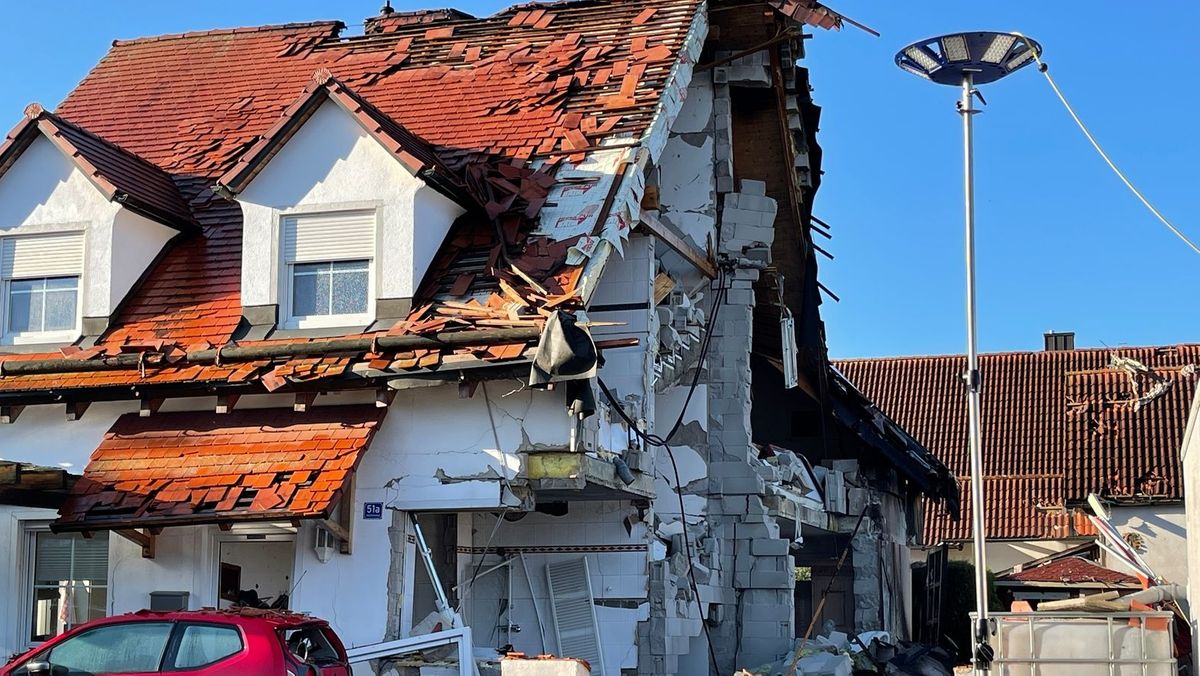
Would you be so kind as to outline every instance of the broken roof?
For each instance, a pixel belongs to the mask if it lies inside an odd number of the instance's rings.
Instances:
[[[470,194],[486,206],[456,221],[414,300],[414,312],[389,330],[394,334],[537,325],[551,309],[578,305],[578,282],[598,237],[625,237],[631,224],[620,209],[637,209],[641,187],[626,166],[653,141],[662,146],[706,31],[698,0],[657,0],[649,3],[578,1],[517,7],[481,20],[455,13],[418,21],[388,20],[364,36],[341,38],[342,23],[330,21],[203,32],[119,41],[61,105],[58,114],[171,176],[203,232],[171,247],[127,299],[95,347],[40,355],[6,355],[0,362],[0,392],[33,393],[49,388],[78,388],[163,383],[256,382],[260,376],[251,363],[194,364],[179,360],[184,353],[230,344],[240,323],[240,207],[215,193],[216,182],[247,160],[269,152],[275,133],[287,126],[288,107],[301,106],[314,73],[328,71],[345,90],[380,133],[423,165],[440,163],[459,173]],[[128,351],[145,354],[136,369],[75,371],[19,376],[3,366],[49,359],[103,362]],[[542,209],[568,190],[589,193],[589,204],[573,213]],[[492,359],[519,357],[530,340],[487,348]],[[411,356],[361,353],[359,358],[408,364]],[[443,350],[415,357],[422,367],[438,364]],[[402,130],[426,142],[420,150],[403,135]],[[265,374],[280,364],[259,363]]]
[[[1069,510],[1093,492],[1128,499],[1181,500],[1183,491],[1179,453],[1200,359],[1200,344],[1156,347],[986,354],[981,357],[984,461],[991,513],[987,515],[989,538],[1059,538],[1091,533]],[[871,400],[961,477],[968,477],[966,396],[960,379],[966,363],[962,355],[846,360],[835,364]],[[970,539],[969,517],[954,525],[941,511],[927,510],[927,541]]]
[[[195,228],[195,219],[172,179],[165,171],[133,153],[116,145],[57,115],[46,111],[39,104],[32,104],[26,108],[24,117],[0,145],[0,177],[4,174],[39,135],[44,136],[71,160],[106,197],[165,225],[184,230]]]
[[[1138,579],[1134,576],[1104,567],[1095,562],[1076,555],[1051,561],[1043,565],[1031,567],[997,576],[996,582],[1049,583],[1092,586],[1120,586],[1141,587]]]
[[[135,520],[138,527],[209,524],[239,521],[329,517],[345,482],[356,468],[385,411],[371,406],[330,406],[298,414],[289,409],[252,409],[223,414],[192,412],[158,414],[145,419],[134,413],[123,415],[112,426],[92,456],[80,480],[75,483],[54,527],[59,530],[87,530],[128,527]]]
[[[241,192],[278,152],[282,147],[325,101],[331,101],[355,119],[369,135],[382,145],[412,173],[425,178],[460,201],[467,202],[462,195],[454,192],[452,188],[461,185],[453,173],[440,159],[430,144],[367,102],[333,76],[327,68],[321,68],[314,72],[312,79],[295,102],[286,109],[277,123],[262,135],[259,141],[241,156],[234,166],[216,181],[218,186],[233,193]],[[479,206],[468,203],[463,207]]]

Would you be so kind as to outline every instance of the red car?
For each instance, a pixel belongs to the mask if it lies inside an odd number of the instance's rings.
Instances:
[[[295,613],[257,609],[162,612],[145,611],[93,621],[54,638],[20,656],[1,669],[0,676],[102,676],[116,673],[129,676],[170,673],[176,676],[350,676],[350,670],[344,646],[325,621]]]

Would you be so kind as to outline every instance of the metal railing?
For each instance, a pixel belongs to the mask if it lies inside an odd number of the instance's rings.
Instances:
[[[1169,611],[1098,613],[1058,612],[990,613],[989,639],[996,652],[991,671],[997,676],[1059,676],[1063,674],[1126,676],[1175,676],[1176,660],[1172,657],[1174,615]],[[1086,631],[1070,636],[1072,629],[1092,628],[1093,632],[1102,631],[1106,639],[1106,645],[1085,645],[1089,639]],[[1053,655],[1069,652],[1073,646],[1086,654],[1089,647],[1096,654],[1059,657]],[[1135,629],[1134,641],[1126,634],[1118,638],[1121,629]],[[1074,640],[1079,641],[1078,647],[1069,645]],[[1018,635],[1023,629],[1025,636]]]
[[[349,649],[347,653],[352,665],[378,659],[400,656],[434,648],[456,644],[458,652],[458,664],[460,676],[474,676],[476,672],[473,656],[473,647],[470,628],[466,626],[443,631]]]

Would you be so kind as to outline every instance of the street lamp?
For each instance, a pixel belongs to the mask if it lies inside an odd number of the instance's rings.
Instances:
[[[967,344],[967,370],[963,375],[968,395],[969,446],[971,478],[972,532],[975,569],[977,623],[973,635],[973,656],[976,673],[987,673],[994,652],[988,643],[987,575],[985,546],[983,470],[980,419],[980,397],[981,381],[978,366],[976,323],[972,116],[979,111],[972,107],[973,96],[984,99],[974,87],[995,81],[1035,61],[1034,56],[1042,53],[1037,42],[1016,34],[991,32],[970,32],[946,35],[917,42],[902,49],[895,57],[896,63],[903,70],[936,83],[961,87],[961,100],[956,104],[963,121]]]

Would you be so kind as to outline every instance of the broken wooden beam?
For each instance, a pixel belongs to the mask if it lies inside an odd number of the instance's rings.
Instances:
[[[715,279],[718,275],[717,267],[706,252],[701,251],[673,229],[659,220],[649,212],[643,211],[640,218],[640,225],[681,256],[709,279]]]

